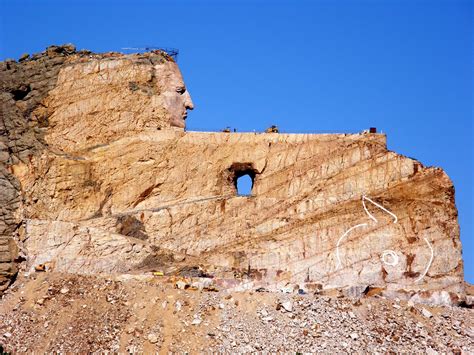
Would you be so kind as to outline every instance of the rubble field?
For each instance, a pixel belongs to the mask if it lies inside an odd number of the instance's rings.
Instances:
[[[26,276],[22,274],[0,300],[0,344],[4,352],[147,352],[187,352],[191,353],[212,352],[296,352],[347,353],[360,352],[383,353],[398,352],[407,353],[422,352],[431,354],[442,353],[474,353],[474,313],[472,309],[459,307],[437,307],[374,296],[355,299],[336,294],[332,295],[245,291],[233,292],[228,289],[200,287],[185,287],[178,281],[150,275],[86,276],[57,273],[37,272]]]

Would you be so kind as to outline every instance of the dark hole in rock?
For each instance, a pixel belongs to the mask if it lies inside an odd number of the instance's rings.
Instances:
[[[28,94],[31,90],[31,89],[29,85],[22,85],[22,86],[16,89],[11,91],[12,96],[13,94],[13,99],[16,101],[23,100]]]

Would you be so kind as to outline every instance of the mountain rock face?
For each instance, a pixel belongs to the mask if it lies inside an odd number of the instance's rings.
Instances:
[[[19,63],[5,62],[1,64],[2,106],[0,198],[0,282],[6,286],[15,273],[18,260],[30,271],[40,264],[53,271],[83,274],[136,272],[154,269],[171,274],[185,268],[198,267],[219,278],[238,281],[241,288],[263,286],[270,288],[290,284],[308,288],[333,288],[371,285],[393,290],[463,291],[463,268],[453,184],[440,168],[427,168],[417,161],[386,150],[386,135],[372,133],[350,134],[301,134],[184,132],[186,110],[194,107],[176,65],[163,51],[132,55],[80,53],[69,47],[56,47],[55,51]],[[248,174],[253,182],[251,196],[238,195],[236,180]]]
[[[25,216],[20,208],[27,205],[23,198],[23,192],[18,180],[13,173],[15,167],[31,166],[47,151],[54,156],[108,142],[132,134],[141,132],[147,128],[159,129],[173,127],[184,127],[186,109],[192,109],[192,102],[185,88],[178,68],[171,57],[161,51],[125,56],[117,53],[95,54],[88,51],[77,51],[73,45],[49,46],[46,51],[32,56],[24,55],[19,62],[8,60],[0,63],[0,291],[6,288],[17,272],[17,261],[22,260],[18,253],[18,243],[14,241],[25,229]]]

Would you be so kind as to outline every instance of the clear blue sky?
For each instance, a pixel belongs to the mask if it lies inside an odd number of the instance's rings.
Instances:
[[[156,1],[50,1],[46,0],[10,1],[0,0],[0,59],[17,58],[23,53],[42,51],[47,45],[71,42],[79,47],[98,51],[119,50],[123,47],[158,46],[176,47],[180,50],[179,63],[196,108],[188,117],[188,129],[214,130],[229,126],[242,130],[262,130],[271,124],[277,124],[282,130],[292,132],[356,132],[373,125],[387,133],[389,149],[420,160],[425,165],[442,167],[454,181],[465,264],[465,278],[474,283],[473,194],[473,72],[473,13],[472,2],[455,0],[343,1]]]

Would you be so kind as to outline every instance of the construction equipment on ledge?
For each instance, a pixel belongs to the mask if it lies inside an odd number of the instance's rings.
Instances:
[[[272,126],[266,129],[265,132],[266,133],[279,133],[279,130],[277,126],[276,125],[272,125]]]
[[[125,47],[121,48],[122,50],[138,52],[160,51],[164,52],[174,59],[175,62],[177,62],[179,51],[178,49],[174,48],[157,47],[151,46],[146,46],[144,47]]]
[[[225,133],[230,133],[231,132],[230,127],[226,127],[226,128],[221,131]]]
[[[363,131],[362,132],[363,134],[367,134],[369,133],[373,134],[377,133],[377,131],[376,127],[370,127],[370,128]]]

